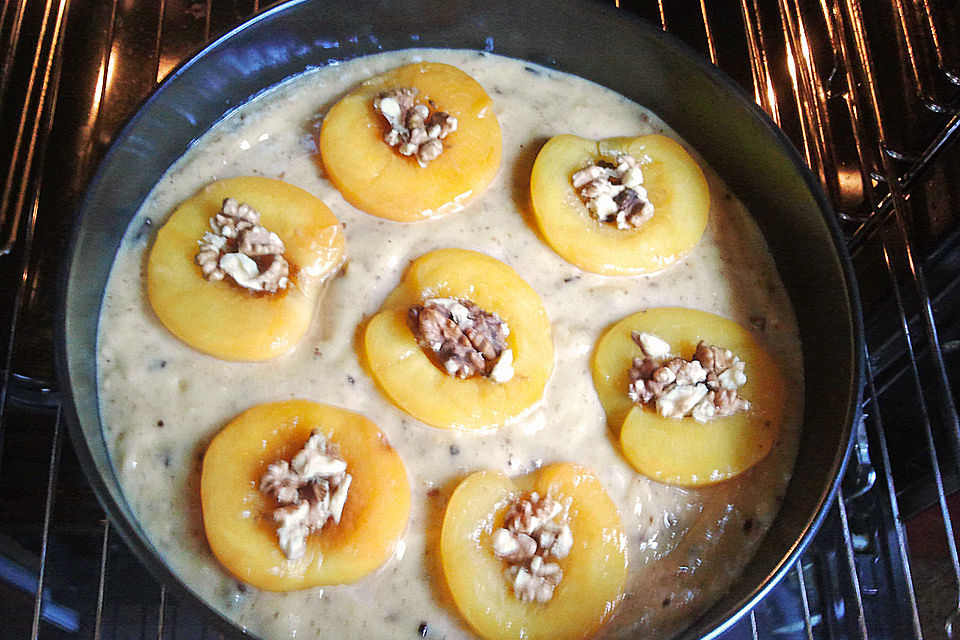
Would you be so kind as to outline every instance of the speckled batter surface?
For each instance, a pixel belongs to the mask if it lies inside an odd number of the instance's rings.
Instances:
[[[621,512],[628,541],[630,567],[627,594],[605,636],[667,638],[714,601],[741,571],[775,514],[794,461],[803,400],[800,343],[792,311],[760,233],[740,203],[706,166],[712,201],[707,231],[689,255],[662,273],[635,277],[607,277],[584,272],[561,259],[536,235],[527,206],[530,168],[545,139],[562,132],[597,138],[658,132],[677,137],[652,113],[613,92],[579,78],[493,55],[459,51],[409,50],[360,59],[304,74],[242,107],[209,132],[170,169],[133,219],[116,259],[101,312],[98,352],[99,395],[105,434],[126,495],[152,541],[175,572],[215,609],[264,638],[417,638],[424,622],[428,639],[473,637],[443,590],[437,548],[443,506],[457,480],[483,467],[519,475],[552,461],[573,461],[594,468]],[[410,522],[392,557],[375,573],[355,584],[284,594],[266,593],[241,585],[219,566],[207,547],[201,521],[198,485],[201,456],[210,438],[235,415],[253,404],[296,396],[357,410],[377,423],[408,466],[413,498]],[[175,339],[154,316],[145,295],[143,269],[154,232],[177,205],[211,180],[242,175],[262,175],[284,179],[319,196],[345,225],[348,263],[342,275],[331,280],[320,302],[313,327],[292,353],[265,363],[230,363],[201,354]],[[675,304],[718,313],[753,328],[755,337],[776,357],[790,391],[783,434],[766,460],[730,482],[697,491],[661,485],[635,473],[619,454],[593,387],[589,365],[596,338],[612,323],[639,309]],[[475,435],[431,428],[403,414],[380,395],[358,361],[354,340],[356,327],[377,310],[412,259],[434,248],[461,247],[482,251],[511,265],[543,297],[553,328],[555,367],[541,404],[517,423],[491,434]],[[492,97],[503,134],[503,163],[491,187],[461,213],[444,219],[407,224],[385,221],[356,210],[323,178],[315,143],[324,110],[360,81],[395,66],[418,60],[448,62],[474,76]]]

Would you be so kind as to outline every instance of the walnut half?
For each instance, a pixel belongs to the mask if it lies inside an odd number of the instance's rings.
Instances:
[[[239,286],[251,292],[275,293],[287,287],[289,274],[289,265],[284,257],[285,245],[276,233],[271,232],[259,224],[260,214],[248,204],[239,202],[232,198],[225,198],[219,213],[209,220],[212,231],[206,232],[198,242],[200,248],[194,259],[205,279],[215,281],[228,277]]]
[[[408,319],[419,344],[436,355],[447,374],[463,379],[482,375],[500,384],[513,378],[513,351],[507,347],[508,326],[497,314],[488,312],[469,300],[449,298],[426,299],[423,304],[410,307],[408,314]]]

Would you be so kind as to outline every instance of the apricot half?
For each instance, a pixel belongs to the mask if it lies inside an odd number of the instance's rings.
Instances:
[[[610,327],[597,342],[592,368],[595,387],[613,428],[619,428],[622,453],[637,471],[659,482],[685,486],[703,486],[727,480],[748,469],[766,456],[779,435],[784,405],[784,384],[777,365],[766,351],[736,322],[708,312],[683,308],[655,308],[634,313]],[[690,417],[679,419],[663,417],[650,407],[633,404],[627,394],[629,369],[634,358],[643,354],[630,335],[633,331],[651,334],[669,343],[675,354],[690,360],[699,341],[729,349],[746,363],[747,381],[738,391],[751,404],[748,410],[701,424]]]
[[[455,490],[446,509],[441,534],[441,558],[445,578],[457,607],[474,630],[488,640],[584,638],[592,635],[610,618],[622,594],[627,575],[626,541],[619,513],[597,477],[588,468],[568,463],[560,463],[547,466],[527,476],[512,479],[493,471],[480,471],[464,479]],[[524,493],[537,492],[544,496],[551,487],[558,500],[571,499],[570,520],[573,542],[569,555],[558,562],[564,575],[547,603],[524,603],[517,598],[505,573],[505,563],[494,555],[491,536],[503,523],[508,506]]]
[[[410,221],[444,216],[462,209],[465,203],[479,194],[493,179],[499,167],[501,156],[501,133],[491,100],[478,82],[457,68],[446,64],[423,62],[404,66],[367,80],[333,106],[323,119],[319,142],[321,158],[326,175],[349,202],[360,209],[376,216],[398,221]],[[443,140],[444,152],[426,166],[420,166],[415,158],[402,156],[382,139],[390,128],[374,107],[374,101],[380,93],[399,88],[414,88],[418,90],[417,98],[425,104],[429,101],[458,120],[458,128]]]
[[[309,327],[324,280],[340,266],[344,258],[345,244],[343,230],[337,219],[319,199],[300,188],[278,180],[261,177],[240,177],[213,181],[177,208],[159,231],[149,256],[147,268],[147,295],[160,321],[175,335],[195,349],[225,360],[264,360],[281,355],[292,349]],[[198,241],[210,228],[210,219],[219,213],[225,198],[233,198],[252,207],[260,213],[262,226],[279,236],[286,248],[284,256],[290,265],[289,285],[275,294],[262,293],[254,294],[227,280],[207,281],[194,259],[198,252]]]
[[[378,313],[370,320],[363,333],[362,344],[365,363],[375,381],[388,398],[401,409],[427,424],[444,428],[480,429],[498,426],[520,414],[540,399],[553,365],[553,349],[550,326],[544,305],[537,292],[509,266],[487,255],[463,249],[441,249],[424,254],[411,264],[397,288],[390,294]],[[449,298],[468,299],[487,311],[499,315],[510,329],[506,344],[513,352],[514,376],[505,383],[481,377],[462,379],[449,375],[434,363],[418,343],[407,321],[408,309],[428,298]]]
[[[404,464],[376,425],[361,415],[339,408],[300,399],[257,405],[239,415],[214,437],[207,449],[202,466],[201,493],[204,526],[211,550],[224,567],[239,580],[267,591],[286,591],[355,581],[376,569],[390,556],[408,520],[411,494]],[[272,513],[278,503],[259,489],[260,480],[271,463],[290,459],[304,446],[314,429],[320,429],[338,448],[352,479],[340,522],[308,535],[304,557],[290,562],[280,549]]]
[[[546,242],[565,260],[585,270],[608,275],[632,275],[663,269],[687,253],[697,242],[705,230],[709,206],[709,189],[703,174],[696,162],[676,141],[661,135],[612,138],[596,141],[565,134],[551,138],[537,156],[531,175],[531,202],[536,221]],[[615,163],[617,154],[628,154],[638,161],[644,177],[643,185],[654,208],[653,216],[638,228],[621,229],[593,218],[571,181],[574,173],[599,161]]]

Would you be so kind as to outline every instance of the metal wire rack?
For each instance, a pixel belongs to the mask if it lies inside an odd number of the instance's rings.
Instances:
[[[959,242],[960,194],[953,183],[960,162],[950,146],[960,134],[960,16],[956,2],[945,0],[618,0],[616,6],[649,19],[688,42],[737,79],[798,145],[837,209],[856,260],[867,307],[869,383],[855,453],[838,500],[813,545],[780,586],[724,638],[893,639],[952,636],[960,610],[960,566],[950,498],[960,479],[960,427],[951,383],[960,344],[954,325],[960,269],[951,259]],[[261,10],[257,0],[3,0],[0,16],[0,146],[11,161],[0,172],[0,326],[4,327],[0,392],[0,638],[220,638],[148,576],[114,534],[83,479],[63,432],[51,361],[54,283],[70,211],[95,162],[135,104],[186,55],[216,34]],[[915,521],[925,528],[909,549],[909,529]],[[916,573],[932,563],[934,571],[919,579]]]

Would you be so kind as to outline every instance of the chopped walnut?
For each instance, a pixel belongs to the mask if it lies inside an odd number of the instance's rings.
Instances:
[[[746,383],[745,363],[729,350],[699,342],[691,361],[671,355],[669,344],[657,337],[644,333],[633,332],[632,337],[641,349],[643,356],[635,358],[628,373],[628,395],[635,403],[653,406],[660,415],[677,419],[689,416],[701,423],[750,409],[750,403],[739,395],[739,388]]]
[[[346,473],[347,465],[334,444],[319,430],[314,430],[301,451],[296,454],[291,461],[280,460],[269,465],[259,484],[260,491],[274,498],[279,504],[272,516],[279,525],[277,531],[279,544],[286,557],[291,560],[300,560],[306,551],[306,540],[310,533],[320,530],[330,522],[339,524],[352,480],[351,476]]]
[[[730,367],[734,357],[731,351],[719,347],[708,345],[704,342],[700,341],[697,346],[693,357],[702,364],[706,369],[713,369],[717,371],[722,371]]]
[[[384,141],[404,156],[415,156],[420,166],[424,167],[441,155],[444,149],[442,141],[451,133],[457,130],[458,122],[456,118],[443,111],[435,110],[431,113],[429,105],[416,102],[417,88],[397,88],[380,94],[374,101],[374,107],[384,118],[391,128],[384,136]]]
[[[505,573],[513,588],[514,595],[523,602],[548,602],[563,575],[559,565],[549,559],[561,560],[566,557],[572,549],[573,539],[569,523],[570,498],[562,502],[554,498],[552,487],[543,498],[535,492],[516,500],[510,507],[504,519],[504,526],[493,532],[492,541],[494,555],[508,563]]]
[[[618,154],[613,162],[599,161],[573,174],[572,183],[586,205],[590,214],[602,222],[614,224],[620,229],[638,228],[654,215],[654,207],[643,184],[643,174],[638,162],[634,157],[628,154]]]
[[[260,214],[246,203],[238,203],[234,198],[226,198],[222,204],[221,211],[209,221],[212,231],[207,231],[198,243],[200,248],[195,258],[204,278],[211,281],[220,281],[227,275],[238,285],[252,292],[274,293],[287,287],[289,274],[289,264],[283,256],[285,245],[276,233],[271,232],[259,224]]]
[[[476,376],[484,376],[498,383],[506,382],[514,376],[512,350],[507,347],[506,339],[509,334],[509,327],[497,314],[488,312],[467,299],[435,298],[425,300],[423,304],[410,307],[408,314],[409,322],[419,344],[436,355],[444,369],[450,375],[464,379]]]
[[[644,355],[649,358],[656,359],[660,359],[666,357],[670,352],[670,345],[662,339],[656,336],[645,333],[632,332],[632,338],[640,347]]]

